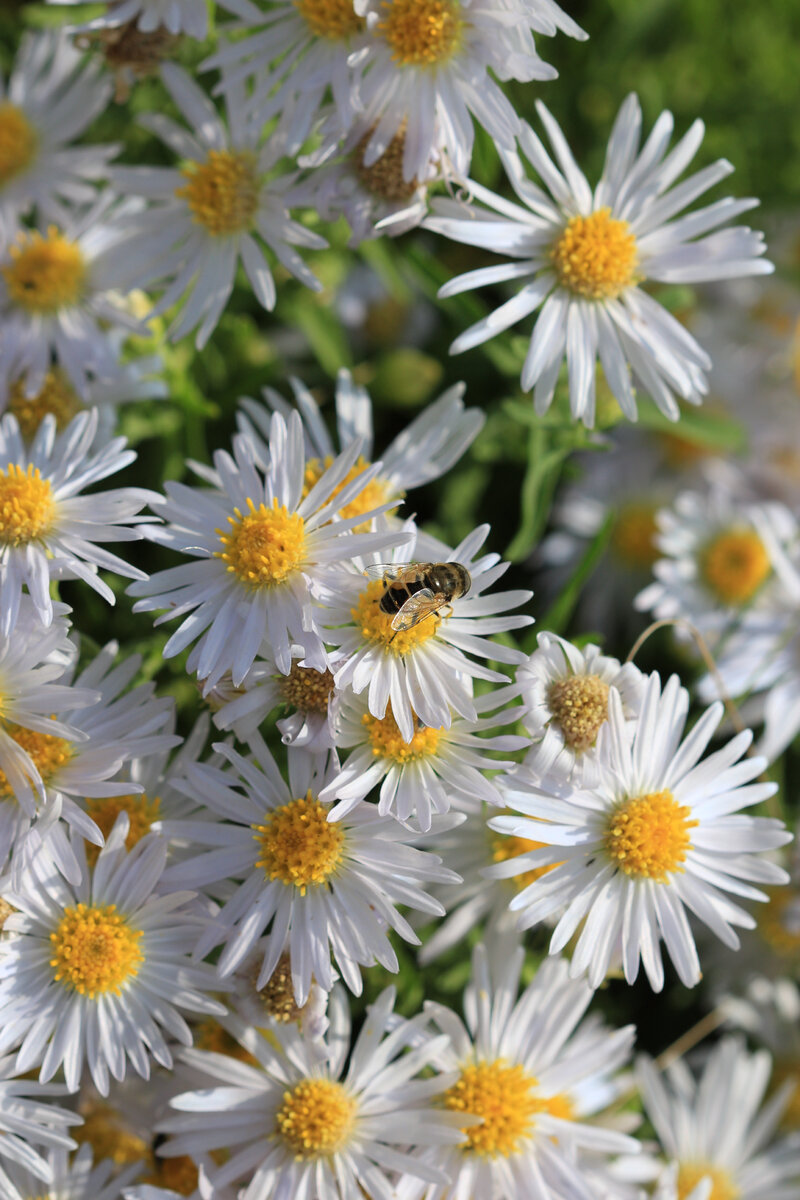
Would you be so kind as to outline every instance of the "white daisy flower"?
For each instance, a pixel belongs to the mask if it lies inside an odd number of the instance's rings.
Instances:
[[[117,153],[118,146],[88,145],[73,147],[69,144],[80,137],[93,120],[107,108],[112,86],[97,63],[87,62],[65,33],[52,30],[24,36],[6,86],[0,77],[0,234],[4,241],[13,236],[17,223],[35,207],[40,218],[59,222],[68,217],[71,208],[92,203],[97,197],[96,184],[107,176],[108,161]]]
[[[408,181],[424,178],[434,151],[445,151],[457,176],[468,172],[474,138],[473,119],[488,132],[496,143],[510,148],[520,127],[518,115],[494,78],[526,81],[553,79],[557,73],[538,56],[531,31],[552,35],[558,27],[575,38],[587,36],[550,0],[510,0],[501,4],[488,0],[356,0],[356,11],[366,17],[367,29],[361,48],[350,60],[360,71],[361,121],[372,130],[364,152],[364,163],[368,168],[380,158],[398,135],[402,141],[402,176]]]
[[[646,282],[691,283],[769,273],[774,267],[762,258],[765,248],[762,235],[742,226],[719,228],[758,203],[753,199],[724,199],[677,219],[678,213],[733,170],[729,163],[721,159],[672,188],[700,145],[704,126],[698,120],[670,153],[666,153],[673,125],[671,113],[662,113],[640,153],[641,108],[634,94],[624,101],[610,138],[602,177],[594,193],[578,167],[557,123],[541,101],[536,106],[559,164],[556,168],[533,129],[523,122],[518,144],[546,187],[547,193],[527,176],[517,152],[498,146],[510,182],[522,204],[512,203],[474,182],[467,183],[475,203],[438,199],[425,226],[461,242],[510,256],[510,261],[468,272],[445,285],[438,294],[443,298],[483,285],[519,280],[523,287],[513,298],[459,336],[450,348],[453,354],[481,344],[543,306],[537,318],[521,378],[523,391],[533,390],[536,412],[548,410],[566,354],[572,417],[591,427],[595,418],[596,363],[598,358],[610,388],[628,419],[636,420],[636,401],[629,373],[669,419],[678,420],[680,412],[674,393],[697,405],[706,391],[710,358],[686,329],[638,284]]]
[[[69,1128],[80,1123],[80,1117],[69,1111],[47,1102],[52,1096],[63,1096],[67,1089],[61,1084],[42,1084],[36,1081],[11,1077],[16,1074],[12,1055],[0,1058],[0,1182],[3,1182],[4,1169],[24,1168],[40,1181],[51,1182],[53,1178],[52,1165],[42,1152],[52,1148],[75,1149],[76,1143],[69,1135]],[[40,1191],[42,1185],[39,1181],[36,1192]]]
[[[130,578],[144,580],[147,574],[101,547],[98,543],[138,540],[143,534],[131,525],[148,520],[139,511],[156,495],[144,489],[128,487],[82,495],[83,490],[117,472],[135,460],[136,455],[121,436],[93,452],[99,417],[96,409],[78,414],[59,435],[54,415],[46,416],[29,446],[23,438],[16,416],[6,413],[0,422],[0,635],[9,636],[15,624],[25,586],[44,626],[53,620],[53,603],[49,592],[52,579],[79,578],[110,603],[115,604],[114,592],[98,573],[101,567]]]
[[[222,730],[233,730],[238,740],[244,740],[264,722],[277,708],[288,714],[274,721],[284,744],[323,754],[334,747],[340,696],[335,690],[333,674],[328,666],[323,670],[300,665],[304,652],[301,647],[292,646],[292,664],[288,674],[280,674],[274,661],[269,644],[266,638],[260,648],[258,656],[239,687],[219,698],[215,704],[214,723]]]
[[[365,696],[344,695],[340,706],[336,741],[337,749],[350,749],[343,767],[319,795],[322,804],[337,799],[329,818],[335,822],[347,816],[380,784],[378,815],[392,815],[406,825],[413,820],[424,834],[431,829],[434,814],[443,815],[452,807],[474,813],[480,811],[482,802],[501,806],[502,796],[494,781],[483,772],[513,766],[515,762],[496,759],[486,752],[511,752],[528,745],[525,737],[507,734],[481,736],[488,731],[515,723],[522,711],[519,705],[501,708],[511,695],[518,696],[517,687],[492,691],[475,699],[476,721],[456,717],[445,727],[425,727],[412,712],[413,737],[405,740],[394,718],[390,702],[382,719],[370,714]]]
[[[620,695],[623,711],[631,728],[638,715],[646,677],[633,663],[622,664],[616,659],[602,654],[598,646],[588,643],[580,649],[552,633],[539,633],[538,648],[517,670],[516,676],[525,709],[522,719],[534,741],[525,763],[542,777],[550,775],[555,779],[584,778],[591,774],[597,736],[607,720],[610,688],[614,687]]]
[[[475,439],[485,423],[485,413],[477,408],[465,409],[463,402],[465,384],[459,383],[449,388],[412,421],[380,455],[381,470],[371,484],[339,514],[346,519],[367,511],[390,499],[403,499],[408,491],[439,478],[452,468]],[[296,405],[302,417],[307,458],[305,488],[310,490],[337,454],[336,440],[340,451],[347,449],[358,437],[362,442],[362,454],[352,468],[347,483],[368,467],[374,455],[372,403],[367,389],[356,383],[348,371],[342,368],[337,375],[335,398],[337,439],[331,437],[317,403],[309,390],[296,378],[290,379]],[[276,390],[266,387],[263,391],[264,405],[243,397],[237,419],[238,428],[251,440],[257,462],[266,470],[269,463],[269,434],[272,409],[288,418],[293,409]]]
[[[5,725],[2,739],[15,773],[0,774],[0,859],[14,847],[16,872],[23,871],[39,851],[44,836],[60,871],[72,882],[80,880],[80,868],[60,822],[60,818],[95,845],[103,845],[103,833],[91,814],[93,807],[99,814],[103,807],[92,803],[98,797],[123,796],[142,791],[142,783],[115,779],[126,760],[167,750],[180,741],[169,728],[175,704],[170,697],[156,698],[153,683],[130,687],[142,663],[138,654],[116,664],[118,645],[113,642],[102,648],[73,681],[71,668],[58,674],[58,685],[46,688],[51,705],[49,719],[34,718],[29,725],[20,724],[25,714],[20,712],[15,723]],[[27,831],[38,811],[43,814],[29,836]]]
[[[169,1136],[160,1153],[174,1155],[229,1151],[226,1163],[212,1176],[215,1189],[242,1180],[238,1200],[292,1200],[313,1196],[323,1200],[350,1200],[367,1194],[374,1200],[392,1200],[396,1173],[438,1181],[446,1178],[440,1168],[423,1163],[420,1148],[435,1146],[435,1155],[462,1138],[451,1115],[436,1104],[450,1077],[419,1078],[420,1073],[443,1048],[447,1037],[431,1039],[405,1054],[405,1032],[392,1033],[394,990],[389,988],[369,1007],[364,1024],[351,1049],[349,1015],[343,994],[337,988],[331,999],[331,1036],[326,1044],[304,1039],[292,1024],[266,1038],[240,1022],[239,1041],[257,1060],[253,1066],[222,1055],[187,1050],[182,1059],[194,1070],[202,1072],[203,1088],[174,1098],[171,1104],[178,1112],[158,1125]]]
[[[166,842],[155,836],[145,838],[129,853],[123,848],[128,829],[127,815],[120,816],[92,872],[88,870],[79,839],[72,844],[84,872],[80,885],[68,885],[47,854],[39,852],[16,887],[6,893],[6,899],[17,911],[6,920],[7,937],[0,942],[0,1052],[17,1049],[16,1069],[20,1074],[40,1065],[40,1080],[47,1082],[62,1065],[68,1089],[77,1091],[85,1062],[100,1094],[108,1094],[109,1078],[124,1079],[128,1060],[139,1075],[148,1078],[151,1056],[163,1066],[172,1067],[172,1056],[163,1032],[185,1045],[191,1045],[191,1033],[179,1011],[222,1014],[226,1009],[207,994],[221,988],[212,968],[189,959],[202,923],[191,906],[192,893],[157,893],[166,859]]]
[[[77,27],[82,30],[89,30],[113,28],[133,21],[142,32],[152,32],[162,28],[173,34],[184,33],[199,40],[205,39],[208,32],[208,6],[195,0],[107,0],[106,12]],[[218,0],[219,5],[243,18],[253,12],[253,5],[246,0]],[[81,0],[48,0],[54,4],[68,4],[81,3]]]
[[[72,1158],[65,1149],[49,1150],[48,1163],[52,1174],[45,1191],[35,1173],[18,1167],[5,1172],[0,1167],[0,1185],[3,1189],[4,1200],[29,1200],[32,1196],[39,1200],[118,1200],[122,1189],[134,1179],[139,1170],[139,1165],[128,1166],[119,1171],[112,1160],[107,1159],[97,1165],[93,1163],[91,1147],[83,1144]]]
[[[618,691],[610,689],[608,720],[598,735],[595,778],[589,788],[540,780],[534,774],[517,771],[504,790],[508,806],[526,817],[499,817],[489,821],[492,829],[541,841],[548,847],[490,869],[490,874],[504,877],[549,864],[554,868],[514,898],[509,906],[520,913],[520,928],[529,928],[564,906],[550,943],[550,954],[557,954],[578,933],[570,969],[576,974],[587,971],[593,987],[601,984],[620,949],[626,981],[633,983],[642,962],[653,990],[660,991],[665,982],[659,944],[663,939],[683,985],[693,987],[701,979],[698,955],[686,912],[687,908],[732,950],[740,946],[733,926],[753,928],[755,920],[724,893],[759,901],[768,898],[755,884],[784,884],[789,876],[763,855],[792,840],[782,821],[738,814],[774,794],[778,785],[753,781],[765,768],[764,758],[742,758],[753,737],[748,729],[700,762],[700,758],[724,714],[721,702],[710,706],[683,740],[689,695],[673,675],[662,690],[657,672],[647,682],[637,725],[631,738]]]
[[[330,122],[337,138],[348,131],[360,107],[357,84],[348,61],[356,37],[364,28],[363,18],[357,14],[351,0],[276,0],[267,12],[253,8],[252,18],[225,28],[244,35],[224,43],[201,67],[222,69],[222,78],[215,91],[226,93],[252,75],[255,88],[249,102],[260,125],[277,114],[279,118],[274,135],[286,144],[286,154],[294,156],[305,141],[329,94],[333,100]]]
[[[760,977],[750,980],[742,995],[722,995],[718,1001],[718,1006],[725,1015],[726,1023],[744,1031],[769,1051],[773,1058],[773,1082],[785,1084],[787,1080],[794,1084],[781,1117],[781,1126],[796,1135],[800,1128],[800,988],[796,982],[786,977],[773,980]]]
[[[658,619],[686,618],[706,634],[718,634],[741,616],[759,618],[787,605],[786,591],[794,576],[800,601],[800,574],[790,564],[788,555],[800,552],[800,525],[790,510],[778,502],[756,504],[739,502],[725,487],[713,487],[705,494],[689,491],[679,493],[671,506],[656,513],[657,533],[655,540],[661,556],[653,565],[655,580],[636,597],[634,606]]]
[[[771,1058],[764,1050],[750,1055],[737,1037],[723,1038],[709,1053],[701,1077],[696,1080],[682,1061],[667,1069],[665,1084],[652,1063],[644,1058],[638,1065],[639,1082],[645,1109],[672,1164],[673,1196],[702,1200],[731,1197],[737,1200],[786,1200],[800,1191],[800,1142],[795,1138],[775,1139],[775,1132],[785,1108],[791,1086],[781,1088],[766,1104],[762,1104],[770,1080]]]
[[[25,376],[25,393],[31,397],[40,392],[53,365],[61,368],[80,397],[87,400],[92,380],[112,382],[120,378],[120,364],[115,342],[108,331],[123,330],[142,334],[142,324],[123,303],[121,293],[130,291],[136,261],[127,242],[133,206],[121,205],[113,212],[114,197],[106,191],[88,210],[43,230],[22,230],[0,253],[0,318],[3,330],[3,354],[0,363],[0,403],[7,404],[10,385]]]
[[[288,750],[289,783],[284,782],[264,741],[256,734],[249,739],[254,761],[219,743],[214,748],[232,764],[235,774],[201,765],[188,768],[184,791],[210,811],[185,822],[163,823],[167,837],[185,830],[198,846],[214,847],[168,869],[164,879],[170,886],[207,888],[213,896],[218,882],[228,880],[223,906],[197,946],[198,956],[224,942],[217,969],[223,978],[237,969],[269,926],[271,932],[256,984],[260,988],[270,979],[284,950],[288,949],[296,1001],[305,1005],[313,977],[327,992],[333,984],[331,956],[349,989],[358,995],[362,988],[360,967],[378,963],[391,972],[399,968],[387,934],[391,928],[412,945],[420,942],[396,907],[399,903],[430,915],[442,915],[444,909],[423,890],[428,884],[458,880],[436,856],[412,847],[413,835],[394,819],[380,817],[371,805],[362,804],[350,820],[329,822],[330,806],[318,798],[338,768],[334,757],[323,759],[299,750]]]
[[[285,194],[294,181],[292,176],[272,177],[272,169],[285,151],[277,138],[263,142],[263,123],[250,116],[240,88],[228,95],[227,125],[199,86],[178,65],[167,63],[160,68],[163,82],[188,124],[188,130],[162,113],[144,114],[139,121],[184,161],[181,167],[119,167],[111,175],[121,193],[143,197],[152,203],[141,215],[127,222],[126,256],[136,256],[136,286],[148,288],[160,283],[165,289],[151,315],[162,314],[183,299],[184,303],[169,332],[174,341],[197,329],[196,346],[203,347],[216,326],[232,290],[237,266],[240,260],[259,304],[271,311],[277,299],[274,280],[261,246],[266,245],[284,268],[304,284],[317,292],[322,286],[293,247],[325,248],[326,240],[289,217]]]
[[[465,1025],[452,1011],[438,1003],[426,1002],[425,1011],[435,1028],[448,1034],[447,1048],[435,1057],[435,1066],[448,1072],[450,1083],[442,1098],[445,1110],[461,1118],[466,1139],[462,1145],[423,1152],[422,1160],[439,1166],[451,1176],[449,1184],[427,1185],[407,1176],[399,1182],[397,1200],[458,1200],[477,1196],[484,1200],[507,1200],[511,1197],[540,1197],[544,1200],[596,1200],[596,1193],[580,1167],[577,1151],[588,1151],[597,1156],[639,1151],[638,1143],[626,1135],[586,1121],[612,1100],[615,1091],[612,1077],[630,1056],[635,1033],[632,1025],[615,1031],[591,1019],[579,1025],[594,993],[584,981],[570,980],[564,960],[545,960],[522,995],[517,996],[524,951],[500,941],[491,960],[482,944],[473,952],[473,979],[464,996]],[[480,1125],[467,1125],[469,1115],[484,1118]]]
[[[133,611],[168,610],[156,623],[178,617],[186,618],[164,647],[164,657],[173,657],[199,638],[186,666],[210,689],[230,670],[234,687],[241,685],[267,634],[278,671],[287,675],[291,671],[293,642],[304,648],[306,665],[325,671],[328,661],[312,599],[334,564],[364,553],[397,545],[405,536],[397,531],[353,533],[352,529],[391,507],[391,502],[349,519],[333,519],[381,470],[380,462],[345,483],[361,451],[360,439],[350,443],[303,498],[305,475],[302,423],[297,413],[287,420],[275,413],[270,424],[270,467],[264,478],[256,468],[248,438],[235,435],[232,455],[220,450],[214,454],[215,470],[196,468],[214,487],[200,491],[174,482],[166,485],[167,497],[151,505],[166,525],[146,527],[148,538],[200,560],[153,574],[148,581],[133,584],[128,591],[139,599]]]
[[[10,381],[5,409],[16,418],[21,436],[30,444],[45,418],[50,413],[55,418],[56,430],[61,434],[72,419],[85,409],[96,408],[98,413],[95,441],[99,446],[111,440],[117,422],[117,406],[141,400],[165,398],[167,394],[167,385],[160,377],[164,363],[156,354],[120,363],[118,376],[105,381],[94,379],[89,381],[85,397],[79,396],[63,369],[56,367],[48,371],[38,392],[28,396],[25,375]]]
[[[434,729],[449,728],[454,713],[471,722],[478,716],[472,696],[472,679],[506,682],[507,677],[469,658],[466,654],[513,665],[525,660],[522,652],[489,640],[491,634],[524,628],[534,620],[525,614],[503,615],[529,600],[532,593],[523,589],[484,595],[508,569],[495,552],[475,558],[489,532],[489,525],[480,526],[453,549],[406,523],[411,539],[388,556],[384,566],[389,573],[405,560],[461,563],[472,577],[468,593],[410,628],[399,632],[392,628],[392,616],[379,607],[387,585],[379,578],[366,582],[360,570],[329,575],[321,600],[324,606],[325,640],[336,647],[346,661],[335,673],[336,688],[360,694],[368,689],[369,712],[382,720],[391,701],[393,717],[404,740],[411,741],[415,730],[415,719]],[[356,567],[378,567],[371,559],[363,559]]]

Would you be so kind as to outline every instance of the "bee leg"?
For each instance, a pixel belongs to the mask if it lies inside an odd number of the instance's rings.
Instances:
[[[447,604],[441,608],[437,614],[437,617],[440,621],[453,615],[453,608],[452,604]]]

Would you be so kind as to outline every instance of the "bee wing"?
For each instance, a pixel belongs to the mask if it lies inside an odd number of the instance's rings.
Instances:
[[[431,589],[423,588],[417,592],[405,602],[392,620],[391,626],[394,631],[398,632],[410,629],[443,606],[444,600],[441,593],[435,594]]]
[[[399,563],[387,562],[367,565],[364,569],[363,574],[374,579],[387,579],[391,580],[396,578],[408,568],[416,564],[408,563]]]

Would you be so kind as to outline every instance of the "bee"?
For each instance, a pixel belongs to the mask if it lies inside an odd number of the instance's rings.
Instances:
[[[428,617],[439,613],[456,599],[465,595],[471,587],[471,575],[462,564],[455,562],[421,562],[417,563],[382,563],[367,567],[365,574],[382,580],[386,586],[380,601],[380,611],[393,616],[391,627],[396,633],[410,629]]]

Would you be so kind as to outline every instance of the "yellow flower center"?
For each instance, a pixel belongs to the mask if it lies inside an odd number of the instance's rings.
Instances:
[[[508,835],[490,832],[490,847],[492,859],[495,863],[508,861],[535,850],[542,848],[548,844],[514,835]],[[541,867],[531,869],[507,881],[519,891],[523,889],[552,870],[557,864],[551,864]],[[510,810],[506,810],[504,815],[510,815]]]
[[[72,744],[65,739],[11,724],[5,727],[5,731],[21,749],[27,753],[33,762],[42,781],[46,784],[58,769],[71,759],[73,751]],[[0,771],[0,797],[8,798],[14,795],[13,789],[4,772]]]
[[[414,731],[410,743],[404,740],[389,705],[383,718],[378,718],[369,713],[362,716],[362,723],[366,728],[373,755],[377,758],[389,759],[401,765],[436,755],[444,729],[422,726],[414,714],[413,723]]]
[[[636,237],[631,233],[628,222],[611,217],[609,208],[603,208],[586,217],[578,216],[571,218],[552,248],[551,256],[561,285],[569,291],[592,300],[616,298],[634,282],[637,259]]]
[[[288,1023],[298,1021],[306,1006],[298,1006],[295,999],[291,975],[291,961],[288,953],[283,953],[279,959],[275,970],[265,986],[258,993],[266,1013],[279,1023]],[[255,970],[253,979],[257,978],[258,969]]]
[[[35,157],[38,149],[38,136],[23,111],[9,102],[0,102],[0,188],[5,185],[29,166]]]
[[[727,1171],[708,1163],[698,1162],[696,1163],[681,1163],[679,1167],[677,1190],[678,1200],[685,1200],[702,1180],[708,1178],[712,1179],[712,1188],[708,1200],[738,1200],[741,1195],[741,1191]]]
[[[276,1131],[297,1159],[315,1159],[334,1155],[346,1145],[352,1136],[357,1114],[357,1101],[347,1094],[342,1084],[328,1079],[305,1079],[283,1094],[283,1102],[276,1114]]]
[[[654,506],[642,503],[629,503],[620,509],[613,527],[611,538],[611,549],[625,566],[648,570],[661,555],[654,540],[658,531]]]
[[[383,0],[377,31],[390,47],[392,61],[403,66],[432,67],[449,60],[459,49],[465,25],[458,0]]]
[[[145,1140],[127,1128],[123,1118],[109,1105],[96,1101],[87,1110],[81,1109],[84,1124],[76,1127],[71,1135],[79,1145],[86,1143],[91,1145],[95,1163],[110,1158],[119,1168],[150,1157],[149,1147]]]
[[[35,434],[45,416],[51,414],[55,417],[57,430],[61,431],[84,406],[67,380],[59,370],[55,369],[47,373],[43,386],[35,396],[30,397],[25,394],[24,380],[18,380],[11,385],[7,410],[16,417],[22,436],[30,440]]]
[[[198,1186],[199,1174],[198,1168],[192,1158],[186,1155],[182,1155],[174,1157],[159,1159],[157,1163],[155,1172],[141,1182],[174,1192],[182,1196],[191,1196],[196,1190]]]
[[[750,601],[770,574],[771,566],[769,555],[763,543],[754,531],[747,529],[732,529],[720,534],[707,545],[701,555],[700,566],[701,576],[712,593],[723,603],[729,605],[742,605]]]
[[[554,721],[560,728],[567,745],[580,754],[593,746],[601,726],[607,720],[609,687],[599,676],[592,674],[570,676],[552,683],[548,690],[548,702]]]
[[[467,1140],[459,1147],[461,1151],[485,1157],[508,1157],[521,1151],[525,1142],[531,1135],[536,1114],[544,1112],[557,1116],[571,1115],[572,1109],[569,1098],[559,1095],[547,1098],[535,1094],[539,1082],[519,1064],[509,1065],[502,1058],[491,1062],[481,1062],[465,1066],[458,1081],[443,1094],[444,1105],[448,1110],[481,1117],[484,1124],[462,1128]]]
[[[363,21],[354,11],[353,0],[294,0],[295,7],[314,35],[334,41],[344,40],[363,29]]]
[[[678,804],[669,790],[632,797],[622,802],[610,816],[605,837],[606,852],[616,867],[628,875],[665,882],[669,873],[682,872],[687,850],[691,849],[689,830],[699,824],[699,820],[690,820],[691,808]]]
[[[439,624],[437,617],[424,619],[410,629],[399,631],[392,630],[393,615],[385,613],[380,609],[380,602],[385,590],[384,582],[373,579],[359,596],[357,604],[351,611],[351,615],[363,638],[367,641],[379,644],[394,655],[403,656],[435,635]]]
[[[291,801],[266,815],[264,823],[252,827],[260,850],[255,866],[263,868],[266,877],[296,887],[303,896],[308,887],[325,885],[336,871],[344,855],[345,836],[340,824],[327,821],[328,811],[309,791],[306,796]]]
[[[12,915],[15,910],[5,899],[0,897],[0,930],[2,930],[8,917]]]
[[[33,314],[50,315],[78,304],[86,282],[87,270],[85,261],[79,245],[58,232],[55,227],[50,227],[45,237],[36,231],[20,235],[18,242],[8,249],[12,260],[1,269],[11,301]]]
[[[302,712],[323,714],[327,712],[330,697],[334,689],[334,679],[332,673],[328,670],[321,672],[313,668],[302,667],[295,660],[288,675],[278,677],[279,685],[287,704]]]
[[[205,1051],[221,1054],[255,1065],[257,1061],[220,1023],[213,1018],[206,1018],[195,1025],[193,1042],[196,1047]]]
[[[339,510],[338,515],[343,519],[354,518],[372,511],[385,502],[389,493],[389,484],[378,477],[369,482],[357,496]],[[308,461],[305,468],[303,498],[305,498],[333,461],[332,456],[327,456],[322,460],[315,458]],[[370,465],[361,455],[345,478],[331,493],[329,500],[334,499],[342,490],[347,485],[364,472]],[[369,530],[369,521],[355,527],[355,533]]]
[[[767,902],[760,906],[756,914],[759,934],[775,954],[783,957],[800,958],[800,923],[797,919],[789,925],[786,920],[786,910],[791,905],[796,911],[800,911],[800,899],[796,890],[792,888],[782,887],[763,889],[769,897]]]
[[[361,139],[353,152],[353,158],[356,175],[365,189],[377,197],[389,203],[401,203],[410,200],[419,185],[419,181],[414,177],[409,181],[403,177],[403,160],[406,137],[405,126],[393,137],[383,154],[370,167],[364,164],[364,153],[374,131],[374,126]]]
[[[244,515],[238,507],[234,509],[234,516],[227,518],[231,528],[228,534],[219,529],[215,530],[224,549],[214,555],[227,563],[227,570],[234,573],[245,586],[256,589],[281,584],[302,565],[305,555],[305,530],[303,518],[296,513],[290,514],[285,506],[279,506],[276,499],[270,509],[262,502],[257,508],[252,500],[247,498],[248,513]]]
[[[56,509],[49,480],[41,478],[40,470],[29,464],[25,468],[9,462],[5,471],[0,469],[0,543],[16,546],[32,541],[45,533],[53,521]]]
[[[211,150],[205,163],[190,162],[181,173],[187,184],[175,190],[175,196],[186,201],[194,222],[201,225],[213,236],[224,236],[245,232],[251,228],[258,208],[260,188],[256,156],[250,152],[219,151]]]
[[[129,830],[125,844],[127,850],[131,850],[150,830],[153,823],[159,819],[160,799],[157,795],[151,799],[145,794],[131,794],[122,796],[87,798],[85,803],[88,814],[99,827],[105,838],[109,836],[118,816],[122,812],[127,812],[129,819]],[[91,865],[95,862],[101,848],[91,843],[86,842],[87,859]]]
[[[80,903],[75,907],[66,909],[56,931],[50,934],[53,955],[49,965],[55,969],[54,980],[92,999],[108,992],[119,994],[123,984],[137,975],[144,958],[139,946],[143,931],[130,927],[113,905],[93,907]]]

